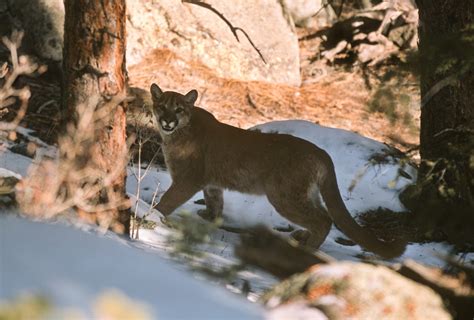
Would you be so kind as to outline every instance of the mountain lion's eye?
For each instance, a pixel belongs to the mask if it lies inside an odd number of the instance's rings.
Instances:
[[[177,108],[175,111],[175,113],[180,113],[184,111],[184,109],[182,108]]]

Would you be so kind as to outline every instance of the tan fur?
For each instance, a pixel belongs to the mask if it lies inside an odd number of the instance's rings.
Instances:
[[[311,233],[306,243],[316,248],[322,244],[330,230],[333,221],[348,236],[366,249],[385,257],[396,257],[404,251],[404,243],[385,243],[379,240],[370,232],[357,224],[346,209],[338,189],[333,163],[328,154],[308,141],[284,134],[265,133],[245,130],[227,125],[216,120],[213,115],[203,109],[194,106],[198,94],[194,89],[185,95],[169,91],[164,93],[157,85],[153,84],[151,90],[154,105],[153,108],[163,140],[162,146],[166,163],[173,180],[171,187],[162,197],[156,208],[165,216],[170,214],[199,191],[203,189],[207,208],[207,216],[215,218],[222,215],[223,203],[222,188],[244,193],[266,195],[269,201],[283,217],[307,229]],[[328,210],[321,204],[321,195]]]

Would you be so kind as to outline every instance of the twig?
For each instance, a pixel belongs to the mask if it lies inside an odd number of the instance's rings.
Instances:
[[[13,32],[11,38],[3,37],[2,41],[10,52],[12,65],[12,72],[8,75],[8,68],[6,64],[3,64],[0,72],[5,81],[3,85],[0,89],[0,111],[14,103],[13,97],[17,97],[20,101],[20,105],[15,118],[9,122],[0,121],[0,130],[5,131],[15,131],[20,122],[25,117],[29,99],[31,94],[28,87],[24,87],[16,90],[13,85],[19,76],[25,74],[30,74],[38,70],[38,65],[29,63],[24,57],[18,55],[17,49],[20,45],[23,37],[23,32]]]
[[[54,104],[56,104],[56,100],[52,99],[53,100],[50,100],[44,103],[37,109],[36,113],[38,114],[42,112],[47,106]]]
[[[329,2],[328,0],[325,4],[324,2],[324,6],[323,4],[319,10],[318,8],[318,11],[311,16],[311,18],[315,17],[323,10],[327,7],[328,7],[330,3]]]
[[[339,19],[342,13],[344,5],[345,5],[345,0],[342,0],[340,5],[338,9],[338,13],[336,13],[338,19]]]
[[[139,233],[140,223],[138,223],[138,219],[137,215],[141,190],[141,184],[144,178],[148,173],[152,165],[160,150],[160,148],[156,151],[143,172],[142,171],[142,152],[143,146],[149,139],[144,140],[142,130],[138,128],[137,132],[138,136],[138,170],[132,170],[133,175],[137,181],[136,196],[137,200],[135,205],[134,216],[134,223],[133,227],[131,231],[131,239],[139,239]],[[141,219],[145,219],[151,212],[153,208],[156,197],[159,190],[159,185],[158,185],[152,196],[152,202],[147,213]],[[139,128],[138,122],[134,125]]]
[[[459,126],[455,128],[448,128],[444,129],[437,133],[432,136],[435,137],[435,138],[448,133],[468,134],[474,135],[474,130],[469,129],[462,126]]]
[[[201,1],[195,0],[182,0],[182,3],[188,3],[202,7],[207,9],[213,12],[214,13],[227,24],[237,41],[240,42],[240,40],[238,36],[237,31],[241,31],[245,36],[251,45],[256,51],[261,59],[266,65],[267,63],[260,50],[258,49],[249,36],[246,31],[239,27],[234,27],[230,21],[220,12],[209,4]]]
[[[254,100],[250,94],[250,93],[248,90],[246,97],[247,95],[247,101],[250,106],[251,106],[259,115],[264,116],[266,115],[259,109]]]
[[[134,221],[133,228],[131,232],[131,238],[134,239],[138,239],[139,237],[139,226],[137,222],[137,218],[138,206],[140,197],[141,183],[143,177],[141,174],[141,163],[142,145],[142,141],[141,136],[138,143],[139,144],[138,149],[138,176],[134,174],[135,175],[137,179],[136,198],[136,203],[134,213]]]
[[[450,85],[455,85],[458,81],[458,75],[452,75],[443,79],[430,88],[428,92],[426,93],[422,99],[421,104],[421,109],[423,109],[430,100],[438,93],[443,89],[446,87]]]

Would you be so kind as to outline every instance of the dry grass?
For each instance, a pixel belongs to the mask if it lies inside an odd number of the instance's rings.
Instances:
[[[342,71],[329,73],[315,82],[308,82],[299,87],[255,81],[251,82],[220,78],[211,70],[201,63],[187,60],[166,49],[161,49],[154,52],[138,65],[129,67],[130,85],[147,91],[151,83],[155,82],[167,90],[173,90],[184,93],[192,89],[198,89],[200,96],[197,104],[213,113],[219,120],[240,127],[247,128],[256,124],[274,120],[301,119],[327,126],[347,129],[384,142],[390,143],[402,148],[417,143],[418,139],[416,132],[400,123],[393,124],[382,114],[369,112],[368,107],[372,92],[367,88],[362,74]]]
[[[133,94],[139,97],[132,105],[128,116],[132,116],[132,122],[142,110],[143,102],[150,104],[148,91],[151,83],[156,82],[165,89],[186,92],[194,87],[200,94],[198,105],[210,111],[221,121],[244,128],[272,120],[301,119],[327,126],[350,130],[371,138],[390,144],[402,150],[407,150],[418,144],[419,112],[416,107],[419,101],[419,94],[415,77],[409,73],[398,75],[398,79],[402,78],[403,83],[388,83],[383,79],[383,74],[397,70],[398,66],[387,66],[377,69],[371,69],[368,74],[358,70],[326,65],[324,61],[313,61],[319,46],[319,38],[300,41],[300,57],[303,85],[299,87],[256,81],[243,81],[221,78],[212,70],[199,61],[193,61],[178,55],[167,49],[158,49],[149,55],[139,64],[128,67],[131,88]],[[45,141],[54,142],[57,134],[58,124],[59,86],[58,75],[53,73],[53,79],[26,79],[33,94],[25,121],[29,127],[35,129]],[[407,125],[405,121],[393,121],[384,113],[370,110],[373,99],[381,85],[385,89],[388,85],[396,90],[392,92],[397,97],[403,95],[408,96],[412,99],[410,113],[404,112],[399,114],[411,117],[411,125]],[[298,29],[299,37],[303,38],[310,30]],[[398,105],[398,100],[391,104]]]

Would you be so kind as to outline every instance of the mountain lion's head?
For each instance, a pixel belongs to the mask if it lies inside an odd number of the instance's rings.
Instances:
[[[185,95],[176,92],[170,91],[163,92],[157,84],[152,84],[150,90],[153,102],[153,111],[157,121],[160,131],[164,134],[168,135],[181,128],[187,125],[191,116],[191,111],[198,96],[197,90],[191,90]]]

